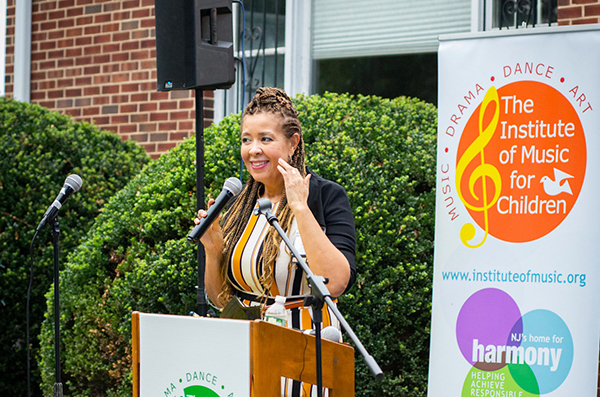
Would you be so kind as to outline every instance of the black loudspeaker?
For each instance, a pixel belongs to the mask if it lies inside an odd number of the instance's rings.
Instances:
[[[155,0],[156,47],[157,69],[157,91],[181,90],[199,88],[208,90],[229,88],[235,81],[233,52],[232,11],[232,0]]]

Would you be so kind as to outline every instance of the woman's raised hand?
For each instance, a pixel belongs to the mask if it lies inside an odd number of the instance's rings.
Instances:
[[[290,165],[283,159],[279,158],[277,167],[284,179],[284,182],[287,200],[290,207],[294,212],[298,209],[307,207],[307,201],[309,193],[309,189],[310,173],[303,178],[300,171]]]

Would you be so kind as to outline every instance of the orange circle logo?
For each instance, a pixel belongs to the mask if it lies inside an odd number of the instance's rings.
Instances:
[[[475,229],[472,224],[466,223],[461,230],[461,239],[465,245],[474,248],[483,244],[488,234],[506,242],[528,242],[544,236],[556,228],[567,216],[576,202],[584,180],[586,168],[586,147],[583,127],[575,110],[568,100],[557,90],[543,83],[532,81],[518,81],[497,89],[491,87],[467,123],[462,134],[457,153],[456,185],[459,197],[476,223],[484,230],[485,236],[481,242],[474,241]]]

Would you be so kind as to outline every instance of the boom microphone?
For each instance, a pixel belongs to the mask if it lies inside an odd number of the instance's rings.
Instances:
[[[194,227],[187,237],[187,240],[191,243],[195,243],[199,240],[209,227],[215,220],[231,198],[239,194],[242,189],[242,184],[238,178],[230,177],[225,182],[222,190],[212,206],[207,211],[207,216],[201,219],[199,224]]]
[[[48,221],[55,218],[59,210],[70,195],[74,192],[78,191],[82,185],[82,181],[81,177],[75,174],[72,174],[67,177],[63,186],[60,192],[50,207],[48,208],[39,224],[36,229],[36,233],[43,228]]]

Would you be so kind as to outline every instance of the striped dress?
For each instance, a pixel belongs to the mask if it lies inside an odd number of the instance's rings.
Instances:
[[[242,236],[233,251],[228,272],[228,278],[236,290],[261,297],[264,291],[259,281],[264,269],[262,258],[262,247],[270,227],[266,217],[252,214]],[[269,292],[271,298],[278,295],[287,296],[310,295],[310,290],[304,272],[292,259],[288,249],[282,240],[274,271],[275,279]],[[301,330],[312,329],[311,308],[303,308],[301,300],[296,306],[288,310],[288,327]],[[282,395],[286,397],[301,397],[316,396],[316,387],[287,379],[282,379]],[[288,232],[290,239],[300,254],[305,258],[303,245],[298,230],[295,218]],[[323,309],[323,327],[331,325],[339,328],[339,323],[337,319],[325,305]],[[257,303],[241,299],[242,303],[248,306]],[[277,212],[278,204],[275,204],[273,212]]]

